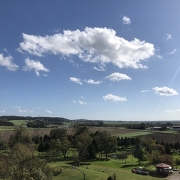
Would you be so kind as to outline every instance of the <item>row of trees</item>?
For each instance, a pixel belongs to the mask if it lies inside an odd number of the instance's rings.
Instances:
[[[45,134],[44,136],[36,136],[30,137],[27,131],[22,127],[15,129],[13,134],[12,134],[7,142],[0,141],[0,147],[5,149],[5,151],[9,153],[9,156],[5,156],[1,155],[0,168],[2,167],[3,169],[0,173],[0,178],[12,177],[12,179],[22,179],[19,177],[23,177],[26,179],[34,179],[43,179],[42,176],[46,179],[51,179],[51,171],[46,164],[46,162],[40,159],[34,152],[36,150],[41,154],[45,155],[46,159],[49,160],[55,159],[57,161],[60,156],[67,158],[69,150],[74,150],[71,152],[78,152],[73,154],[71,158],[74,162],[78,164],[82,161],[89,159],[96,158],[97,156],[102,157],[103,155],[108,159],[108,154],[112,153],[116,154],[116,158],[121,159],[126,159],[129,154],[138,159],[139,163],[144,160],[149,160],[150,163],[155,164],[162,162],[169,164],[173,166],[174,164],[171,154],[173,148],[180,148],[178,143],[173,144],[163,143],[164,142],[159,143],[152,139],[142,139],[133,137],[127,138],[111,136],[112,135],[105,131],[98,131],[94,133],[90,133],[88,128],[84,126],[78,126],[74,129],[74,133],[70,136],[65,129],[61,128],[56,129],[52,129],[49,134]],[[6,171],[6,167],[11,165],[12,168],[10,168]]]

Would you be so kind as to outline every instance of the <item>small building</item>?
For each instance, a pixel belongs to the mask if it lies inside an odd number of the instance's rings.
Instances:
[[[173,126],[173,130],[176,131],[180,131],[180,126]]]
[[[152,127],[152,130],[157,131],[158,131],[162,128],[160,127]]]
[[[171,169],[172,171],[172,167],[170,165],[163,163],[159,163],[161,164],[157,164],[156,167],[157,172],[162,173],[168,174]]]

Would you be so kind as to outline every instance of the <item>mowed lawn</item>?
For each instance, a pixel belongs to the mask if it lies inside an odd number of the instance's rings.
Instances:
[[[15,126],[20,126],[26,123],[26,120],[11,120],[10,122],[14,123]]]
[[[150,180],[158,180],[163,178],[152,177],[149,175],[145,175],[135,174],[130,171],[134,167],[138,167],[138,163],[134,160],[135,161],[130,160],[125,163],[120,160],[115,160],[111,159],[107,161],[95,161],[90,163],[92,164],[88,166],[86,165],[81,166],[77,167],[78,169],[84,173],[85,173],[86,179],[87,180],[107,180],[109,176],[112,176],[115,172],[117,179],[121,180],[145,180],[143,179]],[[58,179],[68,180],[72,179],[73,180],[79,180],[84,179],[84,175],[80,172],[72,167],[69,163],[70,162],[63,161],[59,161],[61,162],[57,162],[49,163],[50,167],[58,167],[62,169],[62,173],[60,175],[53,177],[53,180],[60,180]]]

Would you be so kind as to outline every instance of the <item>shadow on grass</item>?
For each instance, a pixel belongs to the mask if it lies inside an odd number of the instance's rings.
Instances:
[[[149,171],[149,175],[153,177],[161,178],[165,178],[169,175],[161,173],[159,173],[155,172],[157,171]]]
[[[136,167],[137,167],[137,164],[127,164],[120,167],[123,168],[128,168],[133,167],[131,168]]]

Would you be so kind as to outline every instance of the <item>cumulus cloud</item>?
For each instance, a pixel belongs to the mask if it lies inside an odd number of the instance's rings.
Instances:
[[[164,86],[162,87],[155,87],[152,89],[155,93],[156,94],[162,96],[171,96],[178,95],[178,92],[171,88]]]
[[[79,99],[79,104],[83,105],[87,105],[87,103],[83,101],[80,101]]]
[[[39,76],[39,71],[49,72],[49,68],[48,70],[45,66],[44,68],[44,65],[39,62],[40,61],[31,60],[28,58],[26,59],[25,60],[25,66],[23,68],[24,71],[31,71],[31,70],[35,71],[36,75]]]
[[[78,84],[82,85],[82,83],[80,79],[79,78],[71,77],[70,76],[70,81],[74,82]]]
[[[112,81],[116,81],[125,80],[131,80],[131,78],[125,74],[121,74],[121,73],[116,72],[114,73],[113,73],[108,76],[106,76],[106,78]]]
[[[167,41],[171,39],[172,39],[172,34],[166,34],[167,39],[166,37]]]
[[[44,110],[48,113],[50,114],[53,113],[49,110]]]
[[[34,55],[42,56],[48,53],[56,55],[60,54],[64,56],[77,55],[82,61],[89,62],[98,64],[101,68],[95,68],[96,70],[100,70],[104,67],[105,69],[106,64],[111,63],[121,68],[148,68],[141,63],[149,58],[154,55],[155,50],[153,44],[143,41],[136,39],[129,41],[121,37],[118,37],[113,29],[101,28],[92,28],[86,27],[83,31],[77,30],[73,31],[65,29],[63,33],[56,34],[49,36],[37,36],[33,35],[23,34],[23,42],[20,43],[19,51],[23,52],[27,52]]]
[[[122,23],[127,25],[131,24],[131,21],[129,17],[125,16],[123,16],[122,19]]]
[[[103,98],[106,102],[106,100],[110,100],[114,102],[124,102],[128,100],[124,97],[120,97],[115,95],[110,94],[106,94],[108,95],[103,96]]]
[[[173,54],[177,51],[176,47],[172,52],[166,53],[172,55]]]
[[[169,109],[164,112],[168,113],[180,113],[180,109]]]
[[[90,80],[85,80],[85,82],[87,82],[89,84],[100,84],[102,82],[100,81],[95,81],[92,79],[88,79]]]
[[[3,54],[0,54],[0,66],[5,66],[8,70],[13,71],[17,70],[17,69],[19,66],[13,63],[12,60],[13,60],[12,56],[10,56],[4,57]]]

